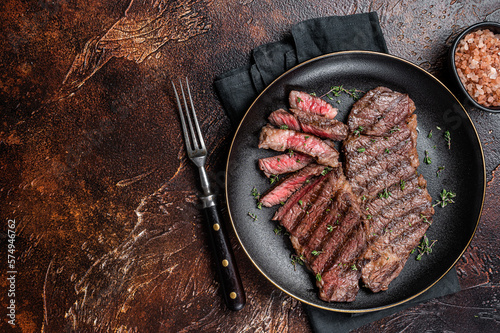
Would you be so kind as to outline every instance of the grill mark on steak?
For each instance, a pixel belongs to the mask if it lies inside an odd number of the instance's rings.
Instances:
[[[356,152],[355,159],[356,164],[349,160],[346,164],[346,174],[353,178],[361,185],[366,184],[364,183],[382,172],[392,165],[403,159],[411,161],[408,155],[413,151],[412,142],[402,141],[393,146],[389,151],[383,151],[373,156],[368,154],[367,155],[359,157],[366,152]]]
[[[333,230],[322,242],[318,251],[322,251],[319,255],[312,259],[310,266],[314,272],[323,272],[324,268],[328,261],[333,261],[333,259],[338,253],[339,248],[341,248],[345,240],[349,238],[355,228],[360,225],[360,214],[358,210],[353,208],[353,206],[349,206],[348,210],[346,211],[345,215],[338,217],[335,221],[338,227]]]
[[[303,198],[305,194],[312,190],[325,176],[319,176],[305,185],[300,189],[295,192],[275,213],[272,219],[274,221],[280,221],[283,217],[293,206],[297,205],[299,201]]]
[[[319,164],[335,167],[339,166],[339,162],[338,159],[339,155],[336,149],[327,143],[315,136],[310,134],[302,133],[292,130],[276,129],[270,125],[266,125],[261,130],[258,148],[271,149],[278,151],[284,151],[289,149],[296,151],[315,157]]]
[[[318,97],[313,96],[307,93],[294,90],[289,93],[289,104],[291,108],[300,110],[306,112],[323,116],[327,118],[334,119],[338,112],[338,109],[335,108],[330,104]]]
[[[364,207],[366,211],[372,215],[376,215],[389,204],[393,201],[401,199],[404,195],[410,191],[412,191],[419,186],[424,187],[426,186],[422,176],[418,176],[414,173],[411,177],[404,181],[404,188],[400,179],[399,183],[393,185],[387,189],[391,195],[387,198],[374,197],[374,198],[366,203]],[[423,183],[419,180],[423,179]]]
[[[415,105],[408,95],[393,91],[385,87],[378,87],[366,93],[366,94],[354,104],[348,117],[348,125],[352,133],[353,132],[362,128],[362,133],[366,135],[381,136],[388,134],[393,128],[401,123],[411,115],[415,110]]]
[[[379,87],[370,91],[354,105],[348,118],[348,124],[351,131],[343,146],[346,161],[345,166],[347,178],[351,184],[355,194],[365,196],[361,208],[364,213],[363,221],[368,244],[358,262],[361,269],[363,283],[374,292],[387,289],[391,281],[399,275],[409,257],[411,251],[416,247],[432,221],[434,211],[425,179],[415,171],[419,164],[416,147],[417,137],[417,122],[414,103],[407,95],[396,92],[384,87]]]
[[[302,111],[302,110],[292,108],[291,111],[297,119],[303,132],[310,133],[319,137],[326,139],[330,139],[336,141],[344,140],[347,136],[348,132],[348,126],[345,124],[335,119],[328,118],[321,116]]]
[[[305,248],[309,249],[310,251],[322,251],[321,247],[325,239],[330,236],[334,229],[338,228],[338,224],[335,223],[339,217],[346,213],[349,208],[350,200],[346,197],[350,194],[344,191],[338,191],[336,195],[330,203],[328,207],[325,216],[317,223],[313,232],[308,237],[304,236],[299,239],[299,243]]]
[[[357,175],[353,178],[350,179],[353,190],[354,193],[360,196],[364,196],[367,198],[372,198],[380,192],[403,179],[409,179],[416,171],[409,160],[410,159],[402,159],[394,158],[394,159],[377,164],[373,169],[368,168],[362,175]]]
[[[326,301],[354,301],[359,289],[359,280],[361,273],[356,265],[357,259],[366,246],[365,234],[360,224],[357,224],[340,249],[337,250],[338,255],[331,258],[321,275],[321,281],[317,281],[317,284],[320,289],[320,298]]]
[[[289,173],[297,171],[307,166],[313,161],[313,157],[308,155],[297,152],[293,152],[265,158],[262,158],[258,160],[259,169],[263,171],[267,178],[268,177]]]
[[[292,174],[285,178],[281,180],[273,187],[267,191],[260,197],[259,201],[263,206],[267,207],[271,207],[285,201],[298,189],[308,182],[315,176],[320,175],[324,170],[324,166],[313,164],[308,166],[297,172]]]
[[[310,231],[321,217],[326,213],[326,209],[331,199],[338,189],[338,183],[340,182],[339,175],[342,169],[338,168],[329,172],[326,177],[327,181],[318,195],[313,205],[306,205],[305,210],[306,215],[304,217],[294,228],[290,230],[291,235],[302,238],[307,237]]]
[[[294,229],[296,224],[300,222],[306,215],[309,207],[314,205],[319,196],[323,190],[328,181],[328,177],[323,177],[319,182],[298,201],[296,205],[292,206],[283,216],[279,222],[291,233]]]
[[[413,212],[400,219],[400,227],[391,232],[387,231],[371,242],[363,257],[364,264],[362,270],[362,280],[365,285],[375,292],[383,290],[387,290],[390,282],[399,275],[405,264],[411,252],[419,242],[426,232],[429,226],[420,216],[421,212]],[[428,207],[423,212],[432,216],[433,212],[432,207]]]

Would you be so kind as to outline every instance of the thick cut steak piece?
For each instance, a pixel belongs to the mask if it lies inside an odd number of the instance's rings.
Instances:
[[[338,109],[334,108],[332,105],[318,97],[309,94],[304,92],[294,90],[290,92],[289,96],[289,100],[290,108],[294,109],[298,109],[305,112],[322,116],[333,119],[338,114]]]
[[[289,173],[300,170],[301,169],[308,165],[314,160],[311,156],[296,152],[291,151],[285,154],[264,158],[259,159],[258,163],[260,170],[262,170],[267,177]]]
[[[285,211],[277,218],[289,233],[292,244],[296,252],[315,276],[320,298],[328,302],[349,302],[355,299],[359,289],[359,281],[361,274],[357,261],[366,248],[366,236],[361,221],[361,213],[357,197],[353,193],[340,167],[332,170],[308,188],[302,193],[298,192],[297,196],[289,205],[288,201],[278,212]]]
[[[340,141],[346,139],[348,132],[348,126],[337,120],[328,118],[296,109],[291,109],[291,113],[281,109],[271,112],[269,118],[270,123],[279,128],[284,129],[289,129],[306,133],[312,134],[323,139],[329,139],[335,141]]]
[[[285,202],[293,193],[304,185],[311,181],[312,178],[319,175],[324,171],[325,167],[317,164],[312,164],[293,174],[292,174],[281,180],[273,187],[260,197],[259,202],[266,207],[271,207]]]
[[[432,199],[427,190],[427,184],[424,178],[416,173],[419,162],[416,146],[417,142],[417,117],[414,113],[415,105],[408,96],[384,87],[379,87],[370,91],[354,104],[348,118],[350,132],[342,147],[345,158],[346,175],[353,189],[353,193],[361,197],[361,208],[367,246],[359,258],[358,264],[361,270],[362,283],[374,292],[387,290],[390,284],[399,274],[407,261],[412,250],[417,246],[431,224],[434,211],[432,207]]]
[[[271,149],[277,151],[285,151],[289,149],[309,155],[316,158],[317,162],[326,166],[335,167],[339,166],[338,156],[339,157],[338,151],[333,146],[313,135],[299,132],[293,130],[279,129],[275,128],[270,125],[267,125],[262,128],[260,135],[258,148]]]

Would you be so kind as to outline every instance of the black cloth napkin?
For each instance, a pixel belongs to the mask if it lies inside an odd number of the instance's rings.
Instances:
[[[344,16],[337,16],[311,19],[292,26],[290,35],[279,41],[260,46],[253,50],[250,65],[235,69],[221,75],[215,79],[214,87],[225,110],[229,117],[235,129],[247,110],[259,93],[276,78],[299,63],[324,54],[340,51],[355,50],[367,50],[388,53],[387,47],[379,24],[378,15],[374,12]],[[398,306],[375,312],[359,314],[349,314],[327,311],[304,304],[314,331],[318,333],[335,332],[335,333],[348,332],[363,325],[385,317],[424,301],[460,291],[456,270],[452,269],[448,274],[429,290],[410,301]]]

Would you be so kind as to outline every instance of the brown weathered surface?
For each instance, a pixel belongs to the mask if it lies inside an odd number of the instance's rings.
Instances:
[[[378,11],[390,53],[408,59],[445,80],[444,61],[451,39],[464,27],[482,20],[500,21],[500,5],[497,0],[469,1],[408,0],[327,2],[318,0],[274,1],[230,0],[149,1],[143,0],[100,1],[36,1],[4,0],[0,5],[0,146],[0,214],[3,236],[9,219],[16,220],[16,328],[17,332],[105,331],[136,332],[311,332],[301,304],[276,289],[255,269],[232,238],[248,299],[246,307],[238,313],[228,312],[222,304],[196,198],[197,188],[195,173],[185,155],[169,80],[189,74],[195,100],[204,102],[198,109],[210,154],[209,169],[215,182],[222,188],[224,165],[232,130],[212,88],[214,76],[247,63],[252,47],[282,38],[292,24],[312,17]],[[443,331],[468,332],[491,332],[500,330],[499,309],[500,258],[498,251],[500,224],[500,115],[468,109],[484,146],[488,184],[484,208],[477,235],[457,266],[463,291],[413,308],[361,328],[356,332]],[[8,300],[5,264],[1,263],[1,332],[13,328],[4,320]],[[7,244],[2,236],[2,261],[7,262]]]

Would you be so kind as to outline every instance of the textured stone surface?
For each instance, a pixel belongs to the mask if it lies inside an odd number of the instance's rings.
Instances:
[[[2,235],[7,232],[7,219],[16,220],[16,332],[103,331],[142,332],[311,332],[300,303],[279,291],[256,270],[232,237],[248,300],[245,309],[234,314],[222,306],[196,196],[198,190],[194,170],[186,158],[169,80],[189,75],[195,100],[202,102],[198,110],[210,155],[209,172],[219,190],[223,189],[224,167],[232,130],[211,85],[215,76],[247,63],[251,48],[284,37],[293,23],[315,17],[377,11],[391,53],[414,62],[445,81],[445,56],[452,39],[466,26],[484,20],[500,21],[500,4],[494,0],[470,1],[395,1],[298,1],[206,0],[34,1],[6,0],[0,4],[0,68],[0,216],[3,221]],[[463,292],[437,300],[433,300],[361,328],[356,332],[443,331],[499,331],[499,270],[500,116],[468,108],[484,147],[488,185],[483,213],[476,236],[457,267]],[[6,273],[2,270],[1,314],[7,308]],[[7,239],[2,236],[2,259],[7,257]],[[0,331],[10,329],[3,315]]]

